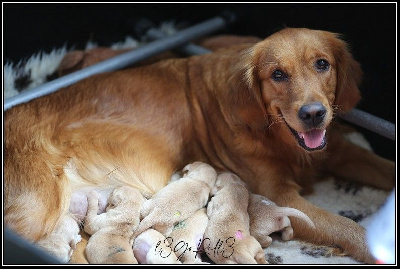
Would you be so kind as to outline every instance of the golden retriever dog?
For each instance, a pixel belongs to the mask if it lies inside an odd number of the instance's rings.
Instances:
[[[114,189],[109,198],[108,206],[105,213],[97,215],[99,207],[99,194],[93,191],[88,194],[88,211],[85,220],[84,230],[91,236],[88,241],[86,248],[86,255],[90,264],[136,264],[138,263],[132,251],[132,245],[131,236],[139,224],[140,218],[140,209],[145,199],[139,191],[129,186],[123,186]]]
[[[370,263],[375,262],[366,245],[364,228],[352,220],[326,211],[305,200],[301,195],[312,189],[313,182],[328,175],[391,191],[395,184],[395,164],[355,145],[344,139],[339,126],[334,120],[336,113],[344,113],[355,107],[360,98],[359,85],[362,75],[361,67],[352,56],[346,43],[333,32],[300,28],[286,28],[256,43],[243,43],[219,49],[213,53],[185,58],[163,60],[149,65],[96,75],[53,93],[13,107],[5,111],[4,176],[4,223],[26,239],[35,242],[51,235],[59,222],[68,214],[72,194],[88,186],[108,187],[126,185],[137,188],[145,195],[151,195],[164,187],[174,172],[195,161],[204,161],[220,171],[231,171],[245,181],[251,192],[267,197],[280,206],[293,207],[308,215],[315,225],[315,230],[297,219],[291,220],[295,239],[336,247],[359,261]],[[66,169],[67,165],[74,166],[73,173]]]
[[[163,188],[148,200],[143,203],[140,213],[141,220],[139,225],[133,234],[133,238],[149,228],[155,229],[164,235],[171,233],[175,225],[193,215],[198,210],[206,206],[208,202],[210,193],[215,183],[217,176],[216,170],[211,166],[205,163],[197,161],[186,165],[183,169],[184,176],[178,180],[172,182]]]
[[[293,238],[293,229],[290,221],[289,216],[298,218],[311,227],[315,227],[311,219],[306,215],[297,209],[286,207],[280,207],[265,197],[255,194],[250,194],[248,209],[247,209],[250,221],[250,235],[256,238],[263,248],[268,247],[272,242],[270,235],[275,232],[281,232],[282,239],[286,241]]]
[[[207,213],[209,220],[204,236],[203,244],[204,250],[208,257],[217,264],[267,264],[264,252],[259,242],[254,237],[250,235],[250,223],[248,211],[249,197],[249,192],[244,183],[237,175],[227,172],[219,174],[212,192],[212,197],[207,207]]]

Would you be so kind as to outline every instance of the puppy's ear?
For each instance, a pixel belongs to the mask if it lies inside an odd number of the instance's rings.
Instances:
[[[347,43],[340,39],[338,34],[329,33],[329,42],[333,52],[336,61],[337,75],[337,87],[336,89],[334,105],[338,106],[340,113],[346,112],[354,108],[361,98],[360,94],[359,87],[362,77],[362,70],[359,63],[355,60],[351,54],[349,49]]]
[[[208,203],[207,208],[207,210],[206,213],[209,218],[212,214],[213,210],[213,200],[211,199]]]
[[[109,205],[111,205],[113,207],[118,205],[123,201],[124,197],[124,196],[121,190],[119,189],[115,189],[111,195],[109,199]]]
[[[221,186],[217,186],[216,183],[211,190],[210,193],[211,196],[214,196],[221,188]]]

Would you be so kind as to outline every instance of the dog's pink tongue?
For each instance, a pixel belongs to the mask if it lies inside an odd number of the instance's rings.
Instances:
[[[321,130],[315,129],[310,131],[303,133],[299,132],[299,136],[304,139],[304,141],[307,147],[310,148],[316,148],[320,146],[323,142],[326,130]]]

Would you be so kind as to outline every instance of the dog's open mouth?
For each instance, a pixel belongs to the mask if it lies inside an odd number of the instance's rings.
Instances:
[[[298,142],[301,147],[308,151],[312,151],[319,150],[323,149],[326,145],[326,131],[324,128],[323,130],[319,129],[312,129],[306,132],[299,132],[290,127],[287,123],[286,123],[288,127]]]

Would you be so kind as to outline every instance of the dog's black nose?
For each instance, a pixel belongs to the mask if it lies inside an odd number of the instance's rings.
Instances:
[[[298,113],[298,117],[308,126],[306,127],[314,127],[321,123],[323,120],[326,114],[326,109],[321,103],[317,102],[309,104],[308,104],[301,107]]]

